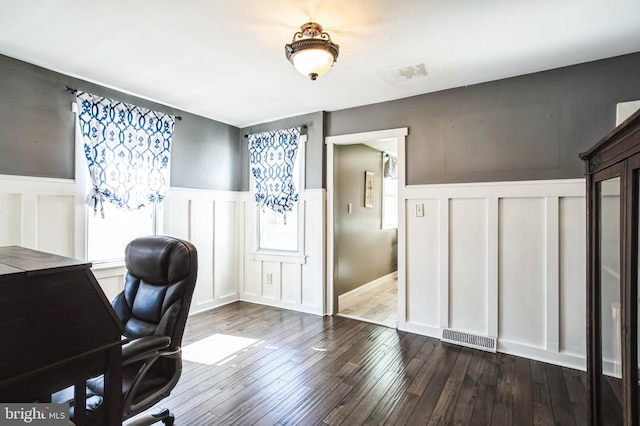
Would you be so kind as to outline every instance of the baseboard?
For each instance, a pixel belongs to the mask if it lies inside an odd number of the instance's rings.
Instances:
[[[190,315],[201,313],[210,310],[229,304],[233,303],[239,300],[235,295],[226,297],[205,302],[195,306],[191,306],[189,314]]]
[[[364,284],[348,292],[338,296],[338,306],[360,296],[365,293],[387,282],[391,279],[397,279],[398,273],[396,271],[391,273]]]
[[[558,352],[530,346],[514,342],[502,340],[498,338],[497,347],[497,352],[521,357],[551,364],[583,371],[586,371],[586,358],[581,356],[564,352]],[[442,335],[442,328],[407,322],[403,326],[399,323],[398,330],[409,332],[440,339]],[[611,366],[610,370],[613,371]]]
[[[418,334],[429,337],[432,337],[437,339],[441,339],[442,332],[440,328],[426,325],[407,322],[404,323],[404,327],[399,321],[398,326],[398,330]]]
[[[509,354],[547,363],[575,369],[577,370],[586,371],[586,358],[571,354],[560,352],[554,352],[542,348],[538,348],[517,343],[498,339],[498,352]]]
[[[338,313],[336,316],[355,320],[372,324],[386,327],[390,328],[397,329],[397,327],[393,327],[388,324],[386,324],[383,322],[370,319],[362,317]]]
[[[299,304],[272,299],[268,299],[261,297],[248,295],[246,294],[241,294],[238,300],[241,301],[253,303],[268,306],[290,310],[299,312],[306,313],[323,316],[322,307]]]

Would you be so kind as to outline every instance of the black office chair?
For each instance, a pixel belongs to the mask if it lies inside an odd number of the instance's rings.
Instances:
[[[165,236],[150,236],[138,238],[130,242],[125,249],[125,260],[127,271],[123,292],[116,296],[112,303],[113,308],[123,323],[126,337],[130,340],[123,347],[122,387],[123,391],[123,419],[128,419],[151,407],[167,396],[179,380],[182,369],[181,343],[197,276],[197,252],[195,247],[187,241]],[[101,405],[104,393],[103,377],[87,380],[87,424],[100,424],[104,417]],[[172,426],[174,418],[167,408],[159,412],[137,418],[133,424],[151,424],[159,421]],[[67,402],[73,399],[72,387],[53,396],[52,402]]]

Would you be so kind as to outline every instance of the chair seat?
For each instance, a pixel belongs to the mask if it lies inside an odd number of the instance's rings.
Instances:
[[[88,379],[85,393],[86,397],[86,408],[89,425],[95,425],[100,424],[104,413],[103,406],[104,382],[104,376]],[[141,382],[136,393],[136,400],[142,400],[159,392],[162,388],[166,386],[166,377],[161,374],[150,372],[145,376],[145,380]],[[74,399],[74,385],[52,394],[52,403],[70,403],[70,416],[72,421],[75,419],[73,403]],[[122,374],[122,395],[126,395],[134,384],[138,369],[136,365],[123,368]],[[170,392],[166,392],[166,396]]]
[[[153,372],[149,372],[145,377],[145,380],[141,382],[136,393],[136,394],[140,399],[145,397],[150,392],[158,391],[167,381],[165,377]],[[122,393],[123,395],[128,393],[135,382],[135,378],[138,371],[137,369],[124,367],[122,373]],[[87,381],[87,391],[95,395],[104,395],[104,376],[100,376]]]
[[[86,388],[86,408],[88,423],[91,425],[97,425],[103,423],[102,419],[104,418],[103,401],[103,397],[92,392],[90,389]],[[58,404],[70,404],[70,420],[74,421],[75,417],[74,404],[73,406],[75,387],[71,386],[55,393],[51,397],[51,402]]]

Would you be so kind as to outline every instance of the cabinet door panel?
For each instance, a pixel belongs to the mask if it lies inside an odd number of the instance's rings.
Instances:
[[[640,305],[639,291],[640,281],[639,275],[640,255],[640,234],[638,225],[640,221],[640,155],[636,154],[628,159],[628,174],[627,207],[625,217],[629,218],[626,224],[626,229],[624,233],[628,234],[627,257],[626,263],[628,267],[627,274],[628,288],[626,293],[629,301],[627,324],[629,324],[629,347],[627,351],[629,370],[625,378],[629,382],[627,399],[625,400],[630,407],[628,416],[636,424],[640,424],[640,410],[638,410],[638,398],[640,394],[638,378],[638,373],[640,369],[640,363],[638,357],[640,341],[638,334],[640,327],[638,312]]]
[[[621,227],[620,218],[621,209],[620,188],[620,176],[597,182],[599,235],[598,235],[600,267],[599,279],[600,319],[601,369],[602,373],[600,377],[601,401],[601,424],[608,425],[621,425],[623,421],[621,414],[623,405],[622,390],[622,361],[621,314],[620,231]]]
[[[633,204],[632,221],[635,225],[632,230],[633,236],[633,243],[631,253],[632,264],[631,267],[632,281],[631,285],[635,287],[635,296],[632,302],[633,315],[636,317],[634,321],[635,329],[634,335],[636,340],[635,347],[635,353],[632,357],[631,362],[635,369],[636,375],[640,368],[640,364],[638,358],[640,339],[638,335],[638,331],[640,327],[638,312],[640,305],[640,301],[638,288],[640,284],[639,278],[638,267],[640,263],[640,232],[638,232],[638,224],[640,221],[640,168],[633,170]],[[630,399],[637,401],[639,393],[638,388],[638,376],[632,378],[635,394],[632,394]],[[636,424],[640,424],[640,411],[636,406],[634,415]],[[640,157],[636,159],[640,160]]]

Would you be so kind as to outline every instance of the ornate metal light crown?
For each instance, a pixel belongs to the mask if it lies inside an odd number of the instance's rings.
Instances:
[[[291,43],[285,45],[285,53],[287,58],[301,74],[307,75],[313,80],[327,72],[336,60],[339,52],[339,46],[331,41],[329,34],[323,31],[321,24],[309,22],[301,26],[301,30],[295,33]]]

